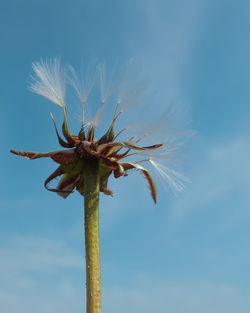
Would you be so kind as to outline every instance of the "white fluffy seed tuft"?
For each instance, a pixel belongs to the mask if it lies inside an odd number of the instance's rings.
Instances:
[[[107,100],[111,95],[115,89],[116,88],[116,84],[114,82],[114,71],[112,71],[110,76],[108,80],[106,74],[106,68],[105,64],[101,64],[98,66],[99,82],[100,80],[101,97],[102,103],[105,103]]]
[[[167,167],[157,162],[152,159],[149,159],[150,163],[152,164],[156,171],[163,179],[167,184],[167,185],[171,190],[174,194],[179,193],[185,191],[186,187],[187,184],[191,181],[181,173]]]
[[[66,106],[65,103],[66,81],[67,75],[66,69],[61,67],[59,58],[56,58],[38,62],[32,63],[32,67],[37,77],[33,77],[33,81],[30,87],[31,91],[35,93],[43,96],[58,105],[64,108]]]
[[[69,82],[75,90],[81,102],[85,104],[91,91],[93,88],[96,82],[96,71],[92,72],[91,71],[89,67],[87,69],[85,75],[82,69],[80,73],[80,77],[79,78],[76,72],[72,66],[69,66],[70,71],[71,75],[69,78]]]

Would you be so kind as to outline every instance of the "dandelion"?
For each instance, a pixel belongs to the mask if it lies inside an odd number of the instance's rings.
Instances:
[[[76,189],[84,198],[85,235],[87,291],[87,313],[101,313],[101,287],[100,264],[99,233],[99,192],[113,196],[113,192],[108,187],[108,181],[112,173],[115,178],[127,176],[130,170],[135,169],[143,174],[148,184],[153,201],[157,203],[156,187],[149,171],[139,163],[150,162],[158,172],[169,184],[174,191],[183,191],[186,180],[181,174],[160,164],[157,158],[163,158],[170,160],[175,147],[171,139],[166,142],[143,146],[138,143],[146,136],[134,136],[124,141],[118,141],[120,134],[128,128],[121,129],[116,135],[114,129],[115,123],[124,109],[121,105],[121,98],[117,104],[109,128],[101,138],[95,138],[96,122],[97,116],[93,122],[86,123],[84,119],[84,111],[87,98],[93,86],[93,81],[85,80],[85,84],[81,86],[75,71],[71,68],[71,76],[68,80],[72,84],[83,104],[83,112],[82,127],[77,135],[69,133],[65,97],[65,86],[67,77],[65,68],[61,67],[59,58],[49,61],[33,63],[32,67],[36,75],[31,86],[32,91],[43,96],[63,108],[64,118],[62,129],[64,140],[59,133],[53,115],[51,114],[59,144],[66,149],[47,153],[11,150],[12,153],[30,160],[47,157],[59,164],[58,168],[45,180],[44,185],[46,189],[66,198]],[[100,73],[102,106],[113,89],[111,80],[105,85],[105,67],[101,67]],[[55,189],[49,185],[56,177],[61,177]],[[143,158],[133,162],[124,160],[133,156]]]

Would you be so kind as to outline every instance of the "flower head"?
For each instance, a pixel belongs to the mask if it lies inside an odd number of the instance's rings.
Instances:
[[[101,111],[98,111],[95,120],[87,124],[84,120],[84,111],[83,114],[82,127],[77,135],[69,133],[66,108],[64,99],[65,93],[66,71],[60,67],[60,63],[58,59],[47,62],[33,63],[33,68],[38,78],[32,85],[31,89],[35,92],[44,96],[63,108],[64,116],[64,120],[62,129],[65,139],[61,138],[57,129],[53,116],[51,114],[58,140],[61,146],[68,149],[46,153],[40,153],[10,150],[13,153],[31,160],[45,157],[49,157],[61,165],[45,180],[45,186],[48,190],[53,191],[65,198],[76,189],[83,195],[84,184],[88,183],[85,176],[85,169],[89,159],[94,159],[98,161],[100,186],[100,191],[108,195],[113,195],[112,191],[108,189],[108,179],[112,173],[116,179],[122,176],[127,176],[129,171],[133,169],[139,170],[143,174],[147,181],[150,189],[152,198],[156,203],[156,190],[154,182],[148,170],[140,165],[141,162],[150,162],[175,191],[183,191],[186,180],[180,173],[163,166],[157,160],[157,156],[170,161],[172,153],[175,149],[175,146],[171,140],[167,139],[167,144],[159,143],[143,146],[138,143],[146,136],[134,136],[127,140],[123,141],[118,141],[118,136],[128,128],[124,128],[115,135],[114,126],[118,118],[124,110],[119,100],[116,106],[114,114],[109,127],[105,134],[100,138],[95,138],[96,120]],[[71,76],[71,82],[83,103],[83,112],[86,98],[88,94],[84,93],[79,84],[75,71],[71,69],[72,78]],[[101,107],[102,111],[104,105],[104,101],[112,88],[110,83],[105,94],[103,85],[104,79],[105,69],[102,68],[101,74],[102,92],[103,101]],[[62,176],[56,188],[50,188],[49,183],[58,176]],[[144,157],[134,162],[124,160],[131,156]]]

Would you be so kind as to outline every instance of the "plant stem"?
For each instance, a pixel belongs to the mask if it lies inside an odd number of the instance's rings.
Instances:
[[[100,260],[99,226],[99,164],[98,160],[89,158],[85,163],[84,170],[84,192],[85,224],[85,238],[86,260],[86,287],[87,309],[87,313],[101,313],[101,283]]]

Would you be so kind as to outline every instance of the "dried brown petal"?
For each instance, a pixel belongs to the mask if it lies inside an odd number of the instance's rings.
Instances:
[[[63,198],[67,198],[73,191],[77,184],[78,184],[80,178],[79,174],[78,176],[72,176],[68,174],[64,174],[62,178],[60,180],[57,186],[57,194],[63,197]]]
[[[51,158],[56,162],[63,165],[67,165],[73,163],[77,160],[78,156],[74,149],[70,149],[72,150],[64,150],[55,152],[50,155]]]
[[[60,166],[45,180],[44,185],[45,188],[50,191],[57,192],[58,190],[56,189],[48,188],[48,185],[51,181],[59,176],[63,175],[64,173],[64,168],[63,170],[62,166]]]
[[[61,146],[66,148],[70,148],[74,146],[75,145],[69,145],[71,144],[67,143],[61,138],[57,129],[57,127],[53,116],[52,113],[50,113],[55,129],[57,135],[58,141]]]
[[[27,151],[20,151],[10,150],[10,152],[19,156],[24,157],[30,160],[36,159],[39,158],[50,157],[53,152],[47,153],[43,153]]]
[[[125,162],[127,163],[120,163],[120,164],[124,169],[125,171],[133,168],[138,169],[143,173],[149,184],[150,192],[151,190],[151,195],[155,203],[157,202],[156,189],[154,182],[148,170],[147,170],[141,166],[137,164],[133,163]]]
[[[113,196],[113,192],[109,189],[107,188],[108,180],[109,177],[111,173],[111,171],[105,175],[101,177],[100,182],[100,191],[107,195]]]
[[[77,155],[74,149],[70,149],[72,150],[63,150],[52,152],[44,153],[38,152],[24,151],[20,151],[10,150],[10,152],[19,156],[24,157],[30,160],[33,160],[39,158],[49,157],[53,159],[56,162],[60,164],[65,165],[75,162],[78,156]]]
[[[106,150],[104,149],[111,148],[118,148],[122,147],[135,150],[143,150],[156,149],[162,146],[162,144],[158,144],[144,147],[142,147],[132,142],[126,141],[122,142],[113,143],[103,144],[97,147],[97,151],[100,152],[102,152]],[[110,155],[114,150],[115,149],[113,149],[112,149],[108,151]]]

